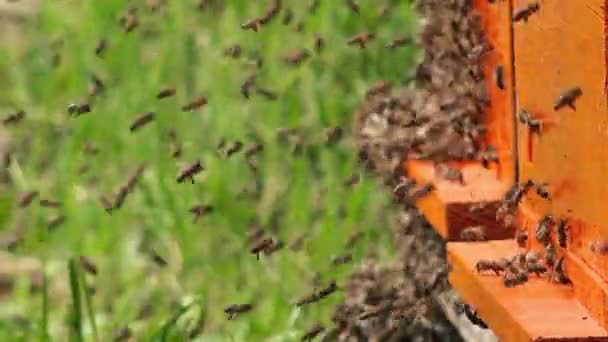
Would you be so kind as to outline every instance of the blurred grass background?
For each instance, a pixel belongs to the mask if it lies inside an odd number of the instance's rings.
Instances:
[[[411,45],[393,50],[385,47],[392,39],[415,33],[415,13],[409,1],[360,1],[361,15],[354,14],[342,1],[322,1],[312,14],[307,1],[283,1],[284,7],[293,9],[294,18],[288,27],[281,23],[284,13],[256,33],[239,26],[248,19],[262,14],[271,2],[246,0],[214,1],[206,10],[198,10],[195,1],[160,1],[157,11],[150,10],[151,1],[104,0],[100,1],[53,0],[40,2],[39,12],[17,23],[19,36],[0,42],[0,109],[4,114],[23,109],[28,115],[20,125],[2,128],[13,144],[10,166],[2,172],[0,226],[2,234],[24,231],[24,241],[12,253],[42,259],[49,282],[47,303],[43,292],[30,292],[22,282],[0,307],[0,341],[65,340],[74,333],[72,297],[68,279],[68,260],[84,254],[96,262],[100,274],[86,277],[87,286],[96,289],[91,298],[99,341],[110,341],[118,329],[128,326],[139,341],[151,340],[185,303],[197,302],[170,327],[166,340],[186,340],[198,326],[200,341],[296,341],[317,320],[329,326],[334,306],[341,301],[341,293],[299,309],[292,302],[313,290],[314,272],[322,277],[317,289],[334,279],[342,286],[355,266],[374,245],[380,259],[392,257],[389,224],[391,212],[388,194],[366,173],[355,187],[343,183],[360,170],[350,132],[351,117],[374,80],[383,79],[402,85],[408,77],[417,51]],[[257,260],[249,251],[248,232],[253,221],[287,244],[307,233],[303,249],[296,252],[286,248]],[[108,215],[98,202],[99,195],[113,193],[142,162],[148,166],[141,180],[122,208]],[[242,152],[227,159],[218,155],[215,148],[222,137],[228,144],[240,139],[244,144],[263,143],[266,149],[255,158],[260,172],[252,173]],[[74,119],[67,116],[67,104],[87,102],[87,90],[93,73],[105,83],[106,91],[94,99],[92,112]],[[254,94],[248,101],[239,92],[240,83],[256,72],[258,86],[278,92],[276,102]],[[17,208],[17,196],[28,190],[39,190],[40,197],[62,201],[61,209],[39,207],[37,200],[26,209]],[[362,230],[365,239],[353,250],[354,263],[333,267],[331,258],[344,252],[349,235]],[[176,184],[175,177],[181,166],[200,158],[206,170],[191,183]],[[302,153],[292,153],[292,141],[277,140],[277,128],[299,128],[303,133]],[[138,7],[139,26],[131,33],[123,32],[117,21],[128,5]],[[282,59],[293,48],[307,48],[312,56],[298,67],[286,65]],[[156,121],[133,134],[127,129],[138,113],[156,111]],[[347,45],[348,38],[362,31],[374,32],[377,38],[364,50]],[[233,303],[254,303],[254,310],[229,321],[222,309]],[[344,128],[345,137],[336,145],[323,145],[323,130],[337,126]],[[214,211],[194,224],[188,208],[200,203],[213,205]],[[201,94],[209,98],[208,106],[193,112],[182,112],[179,108]],[[167,134],[173,128],[184,147],[181,157],[174,159]],[[142,245],[152,248],[168,261],[168,267],[158,267],[141,250]],[[95,340],[92,327],[81,297],[84,340]],[[243,52],[239,60],[224,56],[224,48],[239,42]],[[154,96],[165,87],[175,87],[177,96],[159,101]],[[48,219],[63,214],[66,222],[49,232]],[[315,33],[324,38],[325,47],[320,54],[315,53]],[[101,58],[94,51],[99,38],[109,43]],[[83,151],[90,142],[99,148],[99,154],[89,156]],[[265,61],[260,70],[254,63],[257,55]],[[377,15],[384,5],[391,9],[384,17]],[[297,22],[303,22],[303,31],[296,32]]]

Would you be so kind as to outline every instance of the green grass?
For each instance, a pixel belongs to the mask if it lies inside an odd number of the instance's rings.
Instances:
[[[377,17],[378,1],[361,1],[361,16],[356,16],[340,1],[323,1],[314,15],[308,13],[305,0],[283,1],[294,10],[295,20],[289,27],[282,26],[280,17],[257,33],[240,29],[242,21],[262,13],[268,1],[230,0],[222,11],[196,11],[193,1],[171,1],[154,14],[140,7],[140,27],[126,35],[116,21],[126,4],[124,0],[84,1],[56,0],[43,2],[39,16],[28,21],[19,46],[0,47],[0,111],[8,112],[23,108],[28,114],[22,125],[8,128],[18,147],[14,154],[0,207],[0,230],[25,229],[25,241],[14,253],[41,258],[45,263],[50,285],[38,293],[17,290],[7,304],[0,307],[0,340],[36,340],[47,335],[58,342],[81,330],[85,340],[110,341],[115,330],[126,325],[142,340],[166,337],[167,341],[183,341],[198,321],[202,331],[198,338],[207,341],[296,341],[317,319],[329,326],[331,313],[343,295],[334,295],[315,305],[298,308],[292,302],[313,290],[313,272],[320,272],[323,286],[332,278],[343,284],[371,244],[379,244],[381,257],[390,257],[389,198],[368,174],[354,188],[342,185],[358,169],[354,144],[349,133],[352,116],[368,87],[378,78],[400,83],[407,78],[416,55],[413,46],[392,50],[383,47],[395,37],[415,33],[414,12],[404,1],[393,1],[395,8],[387,18]],[[304,249],[296,253],[287,248],[258,260],[248,252],[247,232],[253,219],[287,244],[304,232],[309,233]],[[98,201],[99,195],[113,193],[143,161],[147,166],[144,176],[121,209],[108,216]],[[260,174],[250,172],[242,152],[229,159],[219,157],[214,147],[222,136],[230,143],[238,138],[246,144],[263,142],[266,148],[257,158]],[[276,91],[280,96],[276,102],[255,95],[248,101],[239,94],[239,85],[257,69],[247,57],[261,55],[266,63],[258,73],[258,85]],[[86,100],[88,83],[92,72],[104,80],[107,92],[95,100],[92,113],[70,119],[66,105]],[[35,202],[26,209],[16,208],[16,195],[29,189],[39,189],[42,198],[61,200],[62,209],[42,208]],[[279,127],[300,127],[307,133],[302,154],[290,153],[290,144],[278,141],[275,132]],[[343,252],[347,237],[358,229],[365,232],[365,240],[354,249],[355,263],[332,267],[330,258]],[[82,254],[97,262],[99,276],[66,274],[67,261]],[[206,170],[191,183],[176,184],[175,176],[183,164],[200,159]],[[289,49],[305,47],[314,54],[300,67],[287,66],[282,60]],[[348,37],[365,30],[376,32],[378,38],[365,50],[347,46]],[[222,310],[228,304],[254,302],[254,310],[229,321]],[[156,110],[156,121],[133,134],[128,125],[139,113]],[[346,136],[338,145],[324,146],[323,129],[338,125],[344,127]],[[196,203],[211,203],[216,211],[194,224],[188,209]],[[166,132],[172,127],[183,144],[183,155],[177,160],[172,158]],[[179,108],[200,94],[208,97],[210,104],[197,112],[182,112]],[[169,262],[166,268],[157,267],[140,249],[141,244],[153,248]],[[244,56],[237,61],[223,56],[223,49],[233,43],[241,43]],[[15,315],[25,316],[31,321],[30,329],[19,329],[7,318]],[[67,217],[64,224],[49,232],[45,221],[60,213]],[[163,87],[176,87],[176,97],[158,101],[154,96]],[[98,38],[106,38],[110,44],[102,59],[93,53]],[[314,33],[324,36],[326,46],[320,55],[314,53]],[[101,150],[97,156],[85,156],[82,148],[91,141]],[[96,289],[95,295],[81,303],[86,281]],[[53,48],[60,50],[61,62],[55,69],[51,64]],[[304,21],[304,32],[295,32],[295,21]],[[53,47],[52,40],[63,38],[63,47]],[[78,171],[85,162],[90,167],[84,174]],[[71,299],[70,280],[76,295]]]

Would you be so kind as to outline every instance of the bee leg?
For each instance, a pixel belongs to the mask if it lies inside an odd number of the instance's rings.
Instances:
[[[575,111],[576,111],[576,107],[574,103],[573,102],[569,102],[567,105],[568,107]]]

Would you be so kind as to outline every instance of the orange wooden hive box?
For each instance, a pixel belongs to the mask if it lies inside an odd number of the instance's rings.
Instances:
[[[504,65],[506,89],[501,91],[491,82],[487,82],[492,103],[487,113],[488,143],[496,147],[499,154],[500,164],[488,170],[475,162],[458,165],[463,171],[465,186],[438,179],[430,162],[409,159],[405,166],[408,174],[420,183],[433,182],[435,191],[415,203],[441,236],[448,240],[448,260],[452,267],[450,282],[467,303],[475,307],[479,315],[502,341],[608,341],[608,256],[600,253],[598,246],[608,241],[608,166],[607,49],[608,7],[604,0],[474,0],[475,7],[481,16],[487,38],[494,48],[483,61],[487,79],[491,80],[496,65]],[[564,257],[566,271],[571,281],[570,285],[556,284],[532,274],[526,284],[506,289],[502,277],[476,272],[475,265],[479,259],[509,258],[519,252],[533,250],[543,255],[546,248],[535,237],[538,222],[547,214],[567,222],[566,247],[559,246],[556,230],[551,235],[558,256]],[[549,192],[549,199],[543,199],[534,191],[529,191],[517,208],[517,223],[515,228],[506,228],[495,221],[496,209],[504,194],[515,184],[531,179],[545,185]],[[486,225],[489,242],[458,242],[462,228],[478,224]],[[556,110],[554,106],[561,93],[573,87],[580,87],[582,94],[573,104]],[[517,120],[517,114],[524,109],[543,123],[540,132],[535,132]],[[539,3],[540,9],[524,21],[512,22],[513,13],[532,3]],[[484,214],[471,214],[467,208],[479,202],[492,203]],[[529,237],[524,248],[518,246],[514,239],[516,231],[527,231]]]

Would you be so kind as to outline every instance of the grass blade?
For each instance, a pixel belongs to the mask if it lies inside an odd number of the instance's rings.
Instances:
[[[165,322],[158,332],[154,334],[152,341],[158,341],[163,342],[168,341],[169,334],[173,328],[176,324],[178,320],[194,306],[201,301],[197,299],[186,305],[182,305],[172,316],[167,322]]]
[[[49,311],[48,294],[48,279],[45,267],[43,272],[42,295],[42,306],[41,329],[41,340],[47,342],[45,341],[50,341],[50,337],[48,329],[49,315],[48,316]]]
[[[84,294],[85,302],[86,307],[93,334],[93,338],[95,342],[99,341],[96,323],[95,314],[92,301],[92,297],[90,293],[86,287],[85,277],[84,273],[79,270],[78,273],[80,282],[82,286],[82,290]]]
[[[72,297],[72,309],[70,315],[70,340],[80,342],[84,341],[82,331],[82,309],[81,304],[79,280],[77,263],[72,257],[68,263],[69,278]]]

